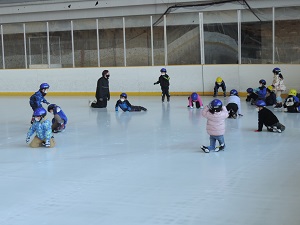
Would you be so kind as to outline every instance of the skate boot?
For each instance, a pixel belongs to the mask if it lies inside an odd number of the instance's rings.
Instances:
[[[210,151],[206,146],[202,146],[200,147],[205,153],[209,153]]]
[[[224,91],[223,96],[226,97],[226,92],[225,93]]]
[[[170,96],[168,97],[167,95],[167,102],[170,102]]]
[[[216,91],[213,96],[213,97],[217,97],[218,93]]]
[[[225,149],[225,144],[221,144],[221,145],[215,148],[215,152],[218,152]]]
[[[277,103],[274,108],[275,109],[281,109],[282,107],[282,103]]]
[[[247,95],[246,102],[250,102],[251,100],[252,99],[248,96]]]
[[[141,107],[141,110],[146,111],[147,111],[147,109],[143,107]]]
[[[165,96],[162,96],[162,102],[164,102],[165,98]]]
[[[281,129],[277,128],[277,126],[273,126],[273,132],[276,132],[281,133],[282,132]]]
[[[64,131],[65,127],[65,126],[66,125],[62,124],[58,127],[56,128],[58,129],[53,130],[53,133],[56,133]]]

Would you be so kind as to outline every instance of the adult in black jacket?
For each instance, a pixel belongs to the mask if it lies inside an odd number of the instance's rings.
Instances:
[[[163,68],[160,70],[161,74],[157,82],[153,83],[155,84],[153,85],[160,84],[162,92],[162,102],[164,102],[165,98],[165,96],[167,96],[167,100],[169,103],[170,99],[169,89],[170,83],[169,84],[170,77],[166,74],[167,70],[164,68]]]
[[[102,73],[102,77],[98,79],[95,98],[96,96],[96,101],[91,103],[91,107],[96,108],[106,108],[107,106],[107,101],[111,100],[110,99],[109,82],[109,80],[110,74],[108,70],[104,70]]]
[[[259,100],[255,102],[258,112],[258,130],[255,130],[255,132],[261,132],[264,124],[266,126],[268,131],[272,132],[276,132],[280,133],[285,130],[285,126],[281,124],[276,116],[276,115],[273,114],[273,112],[266,108],[266,104],[263,100]]]

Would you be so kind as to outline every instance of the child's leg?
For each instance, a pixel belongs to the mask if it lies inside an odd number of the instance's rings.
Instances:
[[[40,140],[37,136],[35,136],[31,143],[28,145],[33,148],[37,148],[42,146],[42,142],[44,141]]]
[[[216,97],[218,93],[218,88],[219,88],[216,84],[214,87],[214,95],[212,96]]]
[[[215,136],[215,137],[218,141],[220,146],[223,145],[225,145],[224,136],[222,135],[218,136]]]
[[[194,102],[196,103],[196,108],[198,108],[199,110],[200,106],[200,102],[198,101]]]
[[[188,97],[188,100],[189,104],[188,102],[188,107],[193,107],[193,102],[191,98],[192,97]]]
[[[216,140],[215,136],[210,135],[210,146],[208,146],[208,148],[210,151],[215,149]]]
[[[169,87],[166,87],[165,93],[167,97],[167,101],[169,102],[170,100]]]
[[[222,86],[221,84],[221,89],[222,87],[224,97],[226,97],[226,86],[224,82]]]
[[[53,122],[52,127],[53,132],[54,130],[58,130],[60,129],[62,124],[64,124],[64,120],[62,120],[62,118],[57,114],[55,115],[54,116],[54,117],[52,121]]]
[[[162,93],[162,102],[164,102],[165,98],[165,91],[163,87],[161,87]]]
[[[144,110],[142,111],[147,111],[147,109],[141,106],[132,106],[130,111],[141,111]]]

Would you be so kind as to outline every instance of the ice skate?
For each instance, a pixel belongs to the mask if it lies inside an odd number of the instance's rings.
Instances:
[[[221,144],[221,145],[215,148],[215,152],[218,152],[222,150],[224,151],[225,147],[225,144]]]
[[[205,153],[209,153],[211,151],[205,146],[201,146],[201,148]]]
[[[280,129],[275,126],[273,126],[273,132],[281,133],[282,132],[281,129]]]

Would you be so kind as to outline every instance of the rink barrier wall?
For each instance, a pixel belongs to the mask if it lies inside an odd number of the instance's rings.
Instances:
[[[133,67],[118,67],[106,68],[102,67],[84,68],[29,69],[0,70],[0,96],[29,96],[34,92],[38,90],[40,84],[46,82],[50,84],[50,88],[47,96],[94,96],[97,82],[103,70],[107,68],[110,72],[110,90],[112,96],[118,96],[121,92],[125,92],[133,96],[156,96],[161,95],[160,85],[153,85],[158,79],[162,67],[166,68],[170,78],[170,91],[171,95],[186,96],[193,92],[196,92],[203,96],[207,95],[211,96],[213,93],[214,82],[219,75],[226,83],[228,93],[232,89],[236,89],[240,94],[240,96],[245,96],[247,87],[257,88],[259,79],[265,79],[267,82],[267,86],[271,84],[273,79],[272,69],[275,67],[281,68],[287,90],[285,94],[292,88],[300,92],[300,76],[299,78],[300,65],[288,64],[268,64],[264,65],[258,64],[245,65],[232,64],[228,65],[191,65],[169,66]],[[222,90],[219,88],[219,95],[222,96]]]

